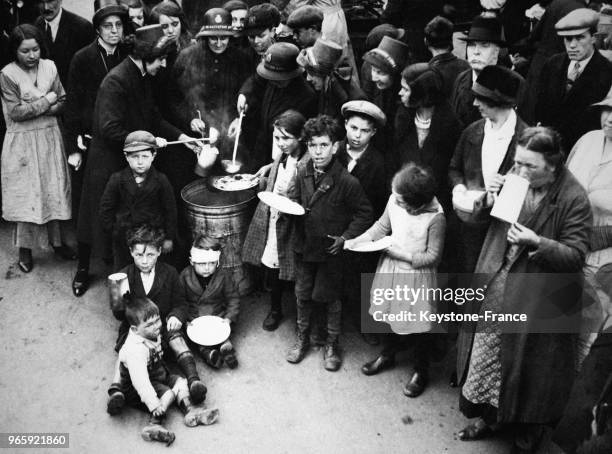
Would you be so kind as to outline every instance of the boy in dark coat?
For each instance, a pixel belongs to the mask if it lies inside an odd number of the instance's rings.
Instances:
[[[131,296],[137,298],[147,298],[151,300],[157,305],[162,322],[161,333],[162,343],[166,351],[171,350],[182,372],[187,379],[191,398],[194,404],[200,404],[205,398],[207,390],[198,374],[194,357],[183,337],[181,329],[190,319],[188,304],[184,297],[178,274],[175,268],[167,264],[158,261],[164,240],[163,231],[144,225],[128,231],[127,240],[134,263],[120,270],[127,275],[130,292]],[[111,308],[115,317],[122,321],[115,350],[120,351],[129,333],[130,324],[125,317],[125,304],[122,298],[119,303]]]
[[[105,231],[112,233],[114,269],[119,270],[131,262],[125,235],[128,229],[144,224],[164,229],[166,236],[163,246],[163,253],[172,251],[177,225],[177,209],[172,188],[166,176],[151,166],[156,154],[155,136],[145,131],[135,131],[126,138],[124,153],[129,166],[113,174],[108,182],[100,203],[100,220]]]
[[[342,364],[338,348],[338,339],[341,327],[342,259],[341,253],[344,242],[364,232],[373,223],[372,207],[357,179],[350,175],[334,157],[342,135],[337,121],[328,116],[322,115],[305,122],[303,138],[312,159],[300,165],[288,191],[291,199],[298,201],[306,210],[306,214],[298,218],[294,248],[296,255],[296,275],[297,337],[295,344],[290,348],[286,358],[288,362],[297,363],[303,359],[309,347],[310,318],[314,301],[327,304],[327,341],[324,351],[325,368],[330,371],[337,371]]]

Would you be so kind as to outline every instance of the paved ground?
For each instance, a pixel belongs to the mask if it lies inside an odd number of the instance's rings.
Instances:
[[[235,371],[212,371],[199,361],[198,367],[209,389],[208,405],[219,407],[221,416],[217,425],[190,429],[184,426],[177,410],[170,414],[168,425],[178,435],[171,451],[179,453],[211,452],[240,453],[381,453],[400,452],[417,453],[492,454],[509,452],[508,442],[500,439],[469,443],[458,441],[455,432],[466,424],[457,409],[458,391],[447,386],[450,366],[444,362],[433,369],[431,387],[419,399],[407,399],[401,392],[407,368],[401,357],[399,367],[375,377],[366,377],[359,372],[359,367],[377,353],[377,348],[366,345],[353,330],[344,336],[345,362],[339,373],[329,373],[322,368],[321,352],[313,352],[299,365],[290,365],[284,359],[284,354],[293,337],[293,308],[289,307],[288,318],[276,333],[261,331],[260,324],[265,314],[267,295],[245,299],[243,305],[236,343],[241,365]],[[31,274],[23,274],[15,267],[16,251],[12,246],[10,225],[2,222],[0,229],[0,393],[3,410],[0,414],[0,432],[70,432],[70,453],[169,452],[163,446],[142,441],[139,432],[147,416],[132,409],[113,419],[105,413],[106,393],[116,356],[113,349],[118,324],[111,315],[103,279],[99,279],[82,299],[73,298],[70,288],[74,263],[60,262],[49,251],[35,250],[35,268]],[[65,7],[91,18],[91,0],[63,0]],[[107,271],[99,267],[93,271],[104,277]],[[45,451],[20,449],[20,453]]]

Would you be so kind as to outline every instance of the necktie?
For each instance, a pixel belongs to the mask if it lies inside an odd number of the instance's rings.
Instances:
[[[569,74],[568,75],[567,87],[566,87],[568,91],[570,90],[573,84],[579,76],[580,74],[580,66],[579,62],[575,62]]]
[[[46,35],[47,39],[50,44],[53,44],[54,41],[53,38],[51,27],[47,22],[46,25]]]

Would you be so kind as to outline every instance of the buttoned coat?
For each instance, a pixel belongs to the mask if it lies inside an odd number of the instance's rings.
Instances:
[[[231,272],[219,267],[211,277],[205,289],[201,285],[193,266],[187,266],[179,275],[181,288],[184,292],[184,298],[187,302],[189,306],[189,319],[193,319],[203,315],[215,315],[223,318],[227,318],[236,324],[240,310],[240,299],[237,284],[233,281]]]
[[[106,238],[102,231],[99,219],[99,204],[107,182],[112,174],[126,166],[123,150],[125,139],[129,133],[138,130],[148,131],[157,136],[175,141],[182,132],[163,119],[154,101],[151,89],[151,82],[148,76],[144,76],[131,58],[127,58],[106,76],[101,85],[94,108],[93,137],[85,170],[84,182],[77,227],[77,236],[79,241],[101,248]],[[93,250],[101,254],[102,250]]]
[[[77,135],[91,135],[95,102],[100,85],[108,73],[114,67],[108,67],[102,55],[97,38],[87,46],[79,50],[72,59],[68,75],[68,84],[66,88],[67,99],[64,114],[64,122],[66,141],[66,153],[71,154],[80,151],[77,146]],[[119,45],[116,49],[120,62],[128,55],[124,46]]]
[[[175,240],[177,225],[177,209],[172,188],[166,176],[152,167],[141,186],[137,185],[132,171],[128,166],[120,171],[113,174],[110,178],[100,202],[100,221],[104,230],[114,235],[112,236],[124,235],[127,230],[138,225],[145,224],[164,229],[167,238]]]
[[[144,297],[151,299],[158,307],[162,321],[162,336],[166,338],[166,323],[169,318],[173,316],[177,318],[184,324],[190,320],[189,311],[189,306],[186,299],[180,282],[179,275],[174,267],[158,260],[155,267],[155,274],[152,286],[148,293],[145,292],[140,272],[134,264],[129,265],[120,270],[120,272],[127,274],[130,293],[133,297],[143,298]],[[117,319],[122,321],[119,330],[119,334],[115,350],[119,351],[124,342],[130,327],[129,323],[125,319],[125,307],[113,308],[113,314]]]
[[[270,213],[270,206],[260,201],[249,226],[242,249],[242,261],[257,266],[262,266],[261,260],[267,241]],[[279,279],[290,281],[295,281],[295,259],[293,251],[293,244],[295,240],[294,221],[291,216],[279,216],[276,225],[277,244],[279,263]],[[264,190],[273,192],[282,156],[279,156],[274,162],[265,183]],[[308,153],[304,153],[299,162],[309,159]]]
[[[600,101],[606,96],[612,84],[612,64],[596,50],[591,59],[568,92],[567,88],[567,73],[570,61],[565,52],[553,56],[547,61],[542,70],[538,84],[538,94],[536,104],[536,120],[544,125],[555,128],[563,137],[565,149],[569,151],[580,137],[590,130],[600,129],[599,112],[595,109],[589,109],[590,105]]]
[[[290,185],[288,193],[290,198],[305,207],[306,213],[296,219],[296,238],[294,244],[294,251],[300,255],[302,260],[306,262],[324,262],[333,257],[325,252],[333,241],[327,236],[343,236],[346,240],[354,238],[364,232],[373,222],[372,208],[358,180],[353,176],[336,160],[332,162],[319,183],[315,184],[315,172],[312,160],[308,160],[298,166],[296,177]]]
[[[587,193],[568,170],[562,168],[536,213],[523,224],[541,237],[541,245],[533,251],[522,245],[512,259],[502,301],[501,313],[525,313],[528,320],[522,324],[520,333],[502,333],[500,362],[502,366],[498,421],[502,423],[526,423],[545,424],[554,422],[560,418],[571,389],[575,372],[576,334],[543,332],[536,327],[538,322],[542,323],[542,314],[580,314],[582,278],[582,269],[588,247],[592,217]],[[476,267],[478,288],[487,284],[504,265],[506,257],[508,224],[495,218],[491,223]],[[474,335],[474,327],[464,323],[459,335],[457,366],[458,377],[463,380],[467,371]],[[564,273],[561,284],[557,273]],[[550,292],[557,288],[553,299]],[[536,278],[527,278],[536,274]]]
[[[66,86],[68,82],[68,75],[70,63],[76,52],[89,44],[94,39],[95,35],[93,27],[91,23],[85,19],[63,8],[62,11],[54,43],[46,42],[47,47],[50,53],[49,58],[55,62],[62,85]],[[35,24],[42,32],[46,38],[46,23],[43,17],[41,16],[36,19]]]

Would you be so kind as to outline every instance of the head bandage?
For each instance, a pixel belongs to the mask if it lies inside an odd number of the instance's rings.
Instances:
[[[194,263],[201,263],[218,262],[220,257],[221,251],[216,251],[209,249],[203,249],[192,247],[190,251],[191,261]]]

